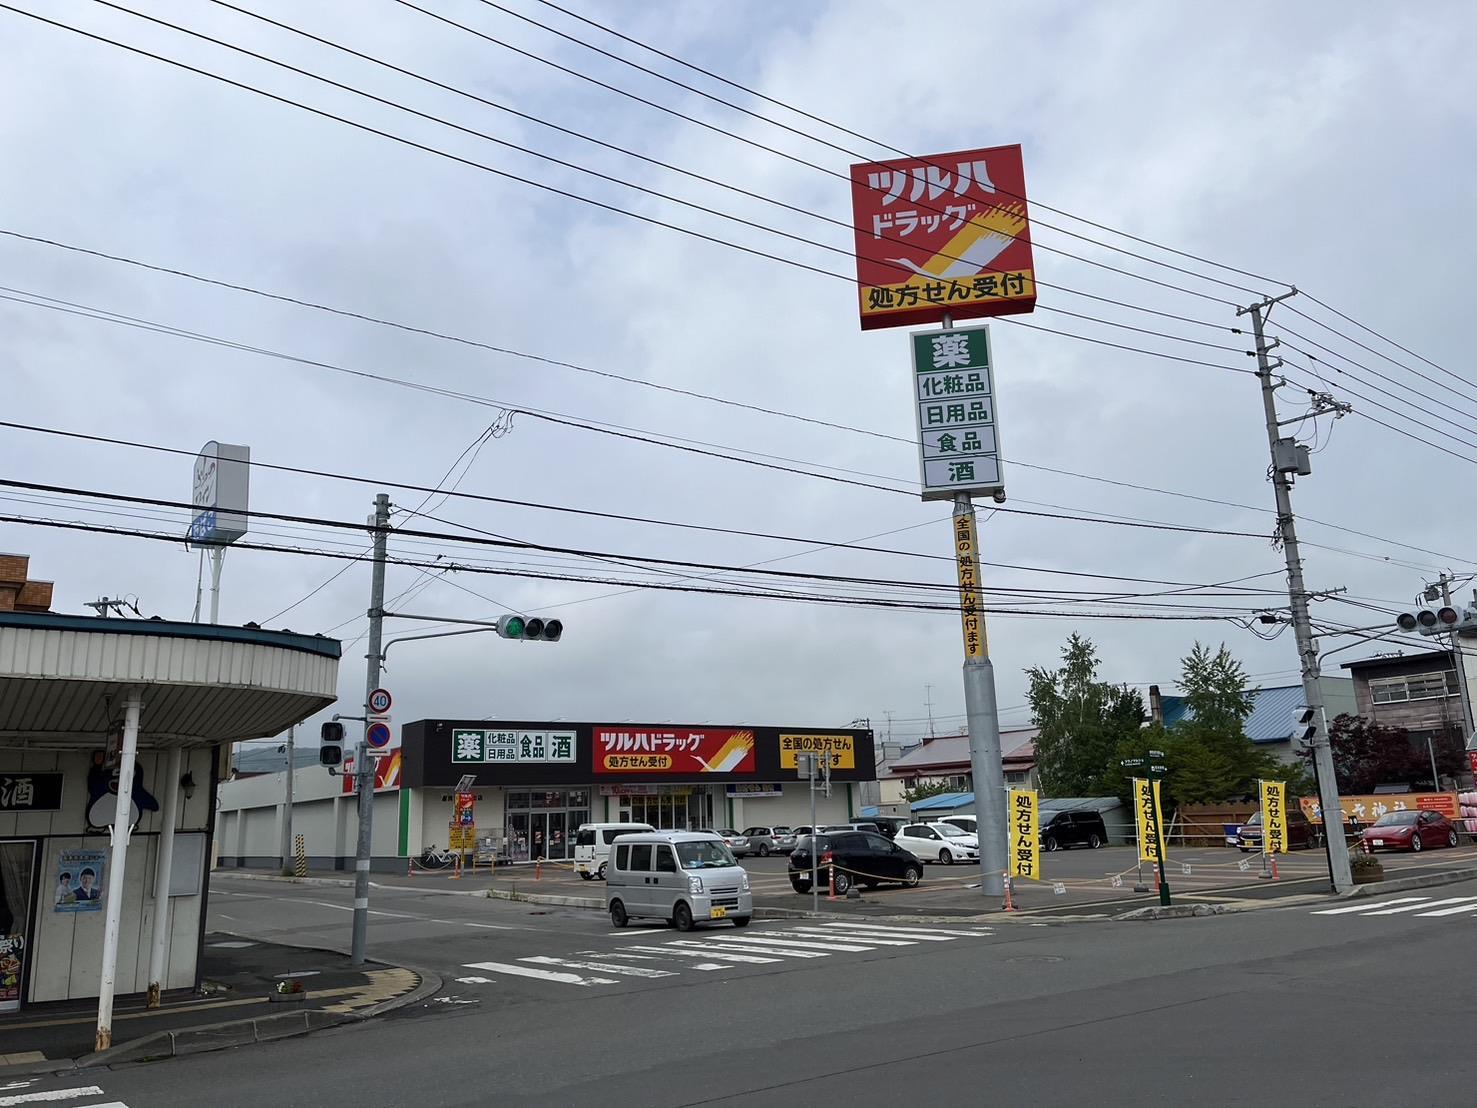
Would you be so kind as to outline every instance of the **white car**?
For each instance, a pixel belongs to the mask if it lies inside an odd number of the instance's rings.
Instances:
[[[938,861],[949,865],[957,860],[976,861],[979,855],[977,837],[949,824],[934,823],[930,824],[912,824],[904,826],[894,839],[895,844],[911,852],[922,861]]]

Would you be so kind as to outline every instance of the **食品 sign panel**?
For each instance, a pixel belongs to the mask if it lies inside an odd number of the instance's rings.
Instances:
[[[912,333],[913,383],[919,441],[922,494],[923,500],[950,499],[960,493],[992,495],[1005,488],[997,432],[997,417],[988,326]]]
[[[1028,312],[1034,309],[1036,293],[1021,147],[1013,145],[851,166],[851,177],[861,328],[868,329],[942,322],[946,314],[959,319]]]
[[[697,728],[663,729],[643,729],[624,727],[596,727],[593,732],[594,773],[663,773],[688,775],[706,773],[736,773],[753,772],[755,768],[755,736],[752,730]]]

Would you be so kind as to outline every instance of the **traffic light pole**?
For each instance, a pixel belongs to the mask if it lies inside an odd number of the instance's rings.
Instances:
[[[1448,644],[1458,678],[1458,684],[1462,706],[1464,732],[1464,747],[1471,750],[1477,743],[1477,739],[1474,735],[1473,712],[1463,650],[1457,633],[1454,629],[1448,635]],[[1443,572],[1440,577],[1439,583],[1444,605],[1452,606],[1450,587],[1452,579],[1449,575]]]
[[[1297,643],[1306,706],[1313,710],[1311,743],[1325,828],[1325,842],[1334,891],[1343,892],[1353,888],[1347,845],[1342,828],[1342,815],[1323,702],[1317,644],[1311,629],[1306,591],[1290,495],[1291,479],[1279,465],[1277,445],[1280,437],[1275,392],[1282,383],[1273,381],[1274,365],[1268,356],[1271,349],[1264,340],[1264,315],[1274,303],[1295,294],[1295,290],[1277,298],[1264,300],[1236,312],[1251,315],[1268,440],[1272,458],[1271,477],[1274,487],[1278,520],[1277,530],[1283,546],[1288,574],[1291,619]]]
[[[370,756],[367,738],[370,712],[369,694],[379,687],[382,659],[381,653],[387,542],[390,501],[386,493],[376,495],[373,521],[373,550],[371,596],[368,612],[369,622],[364,730],[359,746],[355,771],[358,799],[358,836],[355,866],[351,960],[353,965],[362,965],[366,959],[375,772],[375,760]]]

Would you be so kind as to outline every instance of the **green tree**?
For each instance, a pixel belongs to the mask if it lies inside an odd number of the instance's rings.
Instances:
[[[1167,750],[1176,801],[1183,803],[1213,803],[1256,795],[1258,781],[1263,778],[1283,779],[1288,775],[1274,754],[1258,747],[1245,735],[1245,723],[1254,705],[1256,689],[1248,687],[1247,673],[1223,643],[1214,651],[1197,641],[1190,654],[1183,658],[1180,688],[1184,691],[1187,714],[1170,729]]]
[[[1036,759],[1044,792],[1050,796],[1102,796],[1119,794],[1122,776],[1118,761],[1120,744],[1140,731],[1145,715],[1142,697],[1125,686],[1115,686],[1098,679],[1099,660],[1093,642],[1073,632],[1062,649],[1062,667],[1053,671],[1036,666],[1026,671],[1034,725],[1041,730],[1035,742]]]
[[[926,798],[950,792],[956,791],[955,787],[947,781],[939,780],[919,779],[915,784],[904,789],[903,797],[909,804]]]

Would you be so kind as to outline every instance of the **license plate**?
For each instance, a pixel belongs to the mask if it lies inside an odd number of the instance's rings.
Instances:
[[[722,907],[714,907],[710,909],[709,919],[721,919],[726,918],[726,908]]]
[[[1384,839],[1375,839],[1371,841],[1373,846],[1384,846]]]

